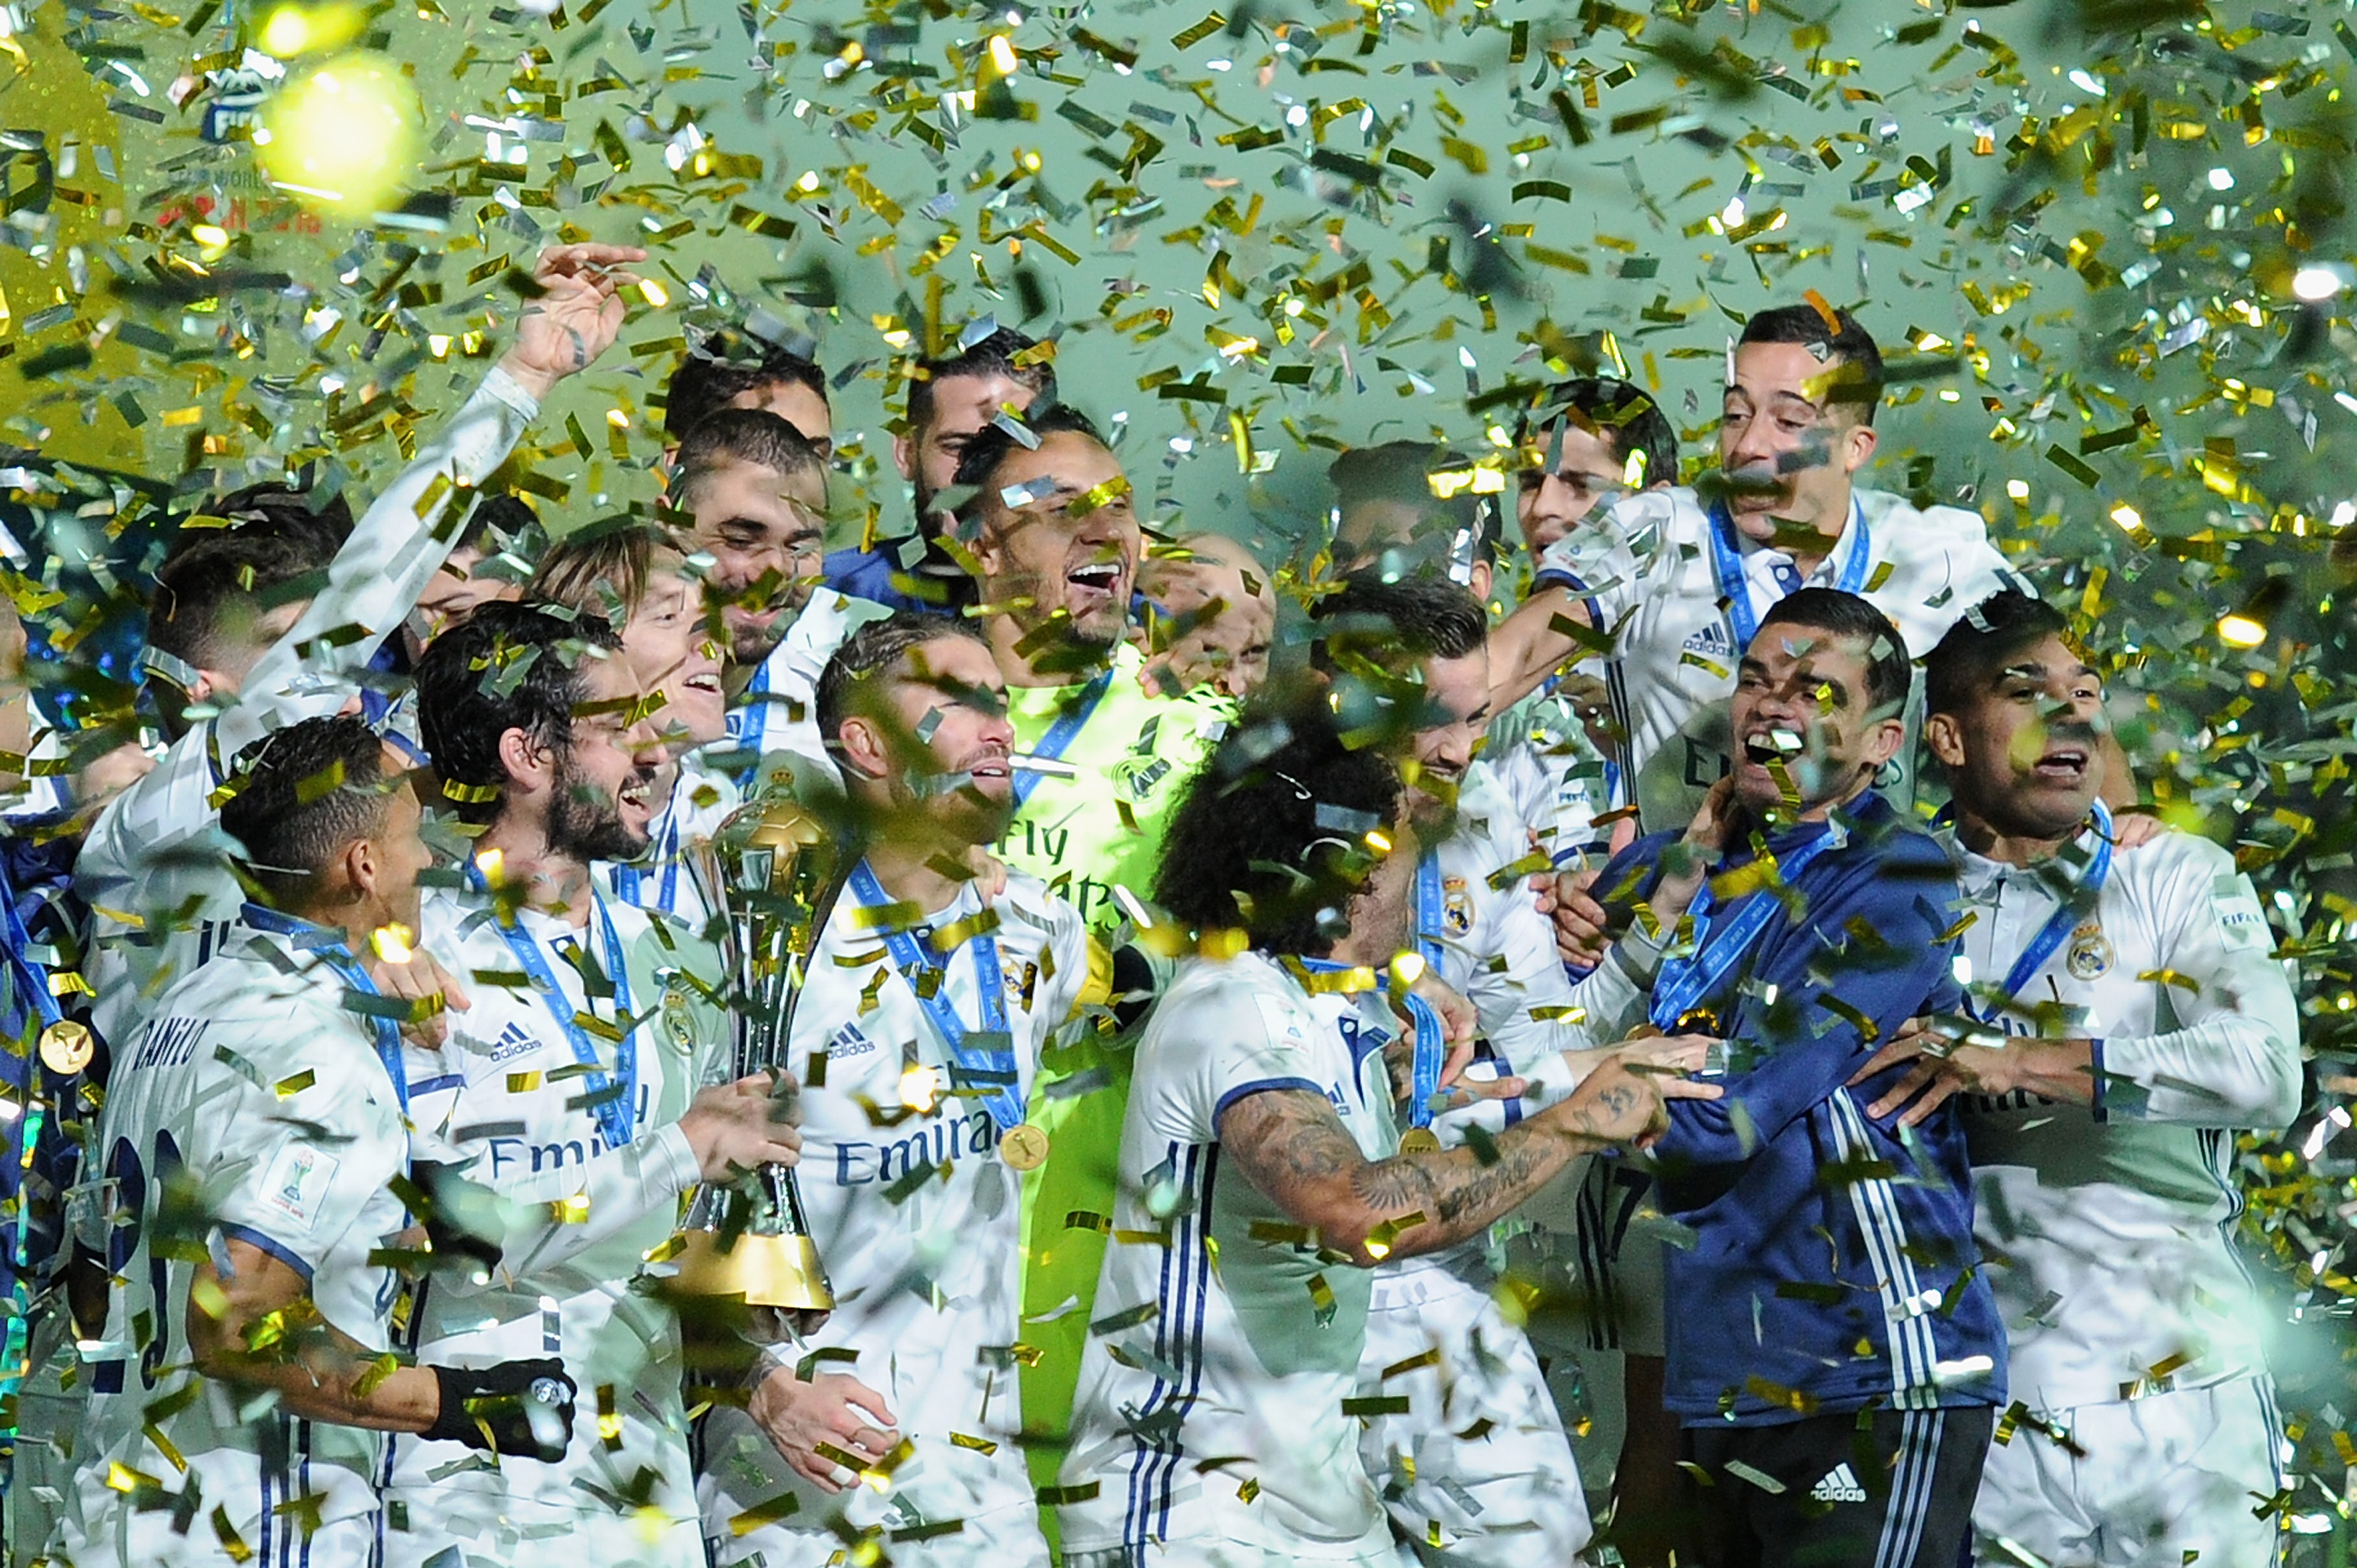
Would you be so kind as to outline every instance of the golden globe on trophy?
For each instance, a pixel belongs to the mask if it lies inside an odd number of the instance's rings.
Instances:
[[[711,902],[726,909],[725,953],[733,979],[727,1002],[737,1028],[732,1077],[794,1067],[786,1058],[792,1014],[806,962],[838,885],[834,836],[809,811],[789,799],[759,799],[728,820],[715,845],[718,897]],[[691,1198],[675,1254],[678,1288],[694,1295],[741,1297],[748,1306],[776,1309],[802,1335],[823,1324],[834,1304],[823,1265],[811,1237],[792,1169],[769,1164],[733,1184],[704,1183]]]

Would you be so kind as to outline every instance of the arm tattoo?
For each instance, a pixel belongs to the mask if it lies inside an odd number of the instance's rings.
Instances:
[[[1218,1130],[1222,1152],[1260,1192],[1304,1224],[1332,1214],[1343,1188],[1368,1227],[1421,1213],[1425,1221],[1400,1233],[1393,1247],[1396,1255],[1431,1251],[1471,1235],[1533,1193],[1558,1171],[1573,1151],[1567,1143],[1526,1124],[1507,1130],[1495,1143],[1496,1160],[1486,1165],[1469,1149],[1369,1161],[1325,1097],[1307,1090],[1269,1090],[1238,1101],[1222,1114]]]
[[[1304,1090],[1271,1090],[1237,1101],[1221,1117],[1218,1130],[1223,1155],[1241,1166],[1248,1181],[1282,1208],[1305,1187],[1329,1181],[1366,1163],[1364,1156],[1325,1097]]]

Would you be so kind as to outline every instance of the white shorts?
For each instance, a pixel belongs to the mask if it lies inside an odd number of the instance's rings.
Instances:
[[[1383,1539],[1361,1541],[1340,1555],[1318,1555],[1332,1547],[1322,1542],[1315,1552],[1306,1552],[1216,1536],[1196,1536],[1153,1544],[1141,1552],[1129,1547],[1068,1552],[1063,1556],[1064,1568],[1302,1568],[1306,1563],[1318,1568],[1400,1568],[1400,1557],[1386,1533]]]
[[[701,1421],[697,1434],[698,1497],[711,1563],[720,1568],[824,1568],[847,1544],[833,1525],[841,1521],[854,1534],[877,1530],[891,1561],[904,1568],[1048,1568],[1050,1559],[1039,1520],[1037,1495],[1019,1445],[1002,1440],[991,1455],[954,1444],[942,1435],[905,1431],[915,1451],[893,1471],[894,1490],[885,1494],[857,1483],[830,1496],[796,1473],[741,1409],[717,1405]],[[747,1515],[780,1515],[752,1524]]]
[[[2259,1375],[2202,1388],[2069,1409],[2054,1417],[2079,1455],[2024,1422],[2006,1444],[1990,1448],[1974,1512],[1976,1562],[1990,1568],[2020,1568],[2024,1557],[2001,1542],[2009,1541],[2056,1568],[2108,1568],[2198,1560],[2200,1568],[2270,1568],[2278,1560],[2278,1520],[2254,1518],[2253,1509],[2280,1488],[2280,1434],[2271,1379]]]
[[[369,1568],[377,1559],[379,1516],[373,1513],[324,1523],[307,1537],[292,1520],[274,1519],[241,1541],[242,1557],[232,1557],[202,1509],[178,1532],[170,1510],[138,1512],[126,1506],[91,1517],[85,1531],[82,1521],[68,1518],[59,1533],[62,1551],[51,1562],[74,1568]]]
[[[1357,1393],[1361,1397],[1406,1397],[1409,1410],[1371,1419],[1361,1437],[1361,1453],[1397,1530],[1427,1561],[1470,1568],[1564,1568],[1593,1534],[1576,1465],[1555,1403],[1525,1334],[1503,1316],[1487,1287],[1468,1282],[1443,1266],[1377,1270]],[[1385,1378],[1385,1369],[1434,1356],[1437,1359]]]
[[[405,1490],[400,1515],[384,1531],[383,1568],[420,1568],[444,1552],[457,1553],[434,1563],[436,1568],[705,1568],[702,1534],[695,1520],[647,1509],[634,1515],[591,1507],[578,1511],[515,1502],[494,1493],[447,1486],[432,1491]]]

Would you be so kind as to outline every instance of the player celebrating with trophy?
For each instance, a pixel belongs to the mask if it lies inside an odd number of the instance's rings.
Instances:
[[[834,657],[817,685],[817,721],[846,783],[853,816],[840,890],[824,911],[791,1021],[788,1061],[809,1063],[802,1099],[801,1189],[836,1303],[823,1326],[765,1351],[746,1412],[716,1408],[705,1429],[704,1514],[716,1563],[820,1564],[835,1559],[846,1541],[887,1536],[896,1563],[1047,1564],[1049,1561],[1021,1451],[1015,1366],[1020,1305],[1020,1181],[1049,1152],[1026,1107],[1041,1046],[1075,1015],[1091,965],[1080,918],[1029,875],[1008,874],[1004,892],[987,897],[985,851],[1004,832],[1012,805],[1012,740],[1003,682],[985,643],[963,621],[904,612],[859,628]]]

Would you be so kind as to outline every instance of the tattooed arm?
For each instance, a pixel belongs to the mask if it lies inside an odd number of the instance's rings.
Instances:
[[[1469,1147],[1368,1161],[1323,1095],[1298,1089],[1273,1089],[1237,1099],[1221,1114],[1218,1126],[1222,1156],[1295,1221],[1317,1229],[1325,1246],[1349,1253],[1360,1266],[1438,1250],[1478,1233],[1534,1192],[1578,1155],[1646,1140],[1666,1124],[1663,1091],[1711,1093],[1715,1088],[1635,1075],[1614,1060],[1590,1074],[1570,1098],[1506,1130],[1494,1140],[1494,1159],[1487,1164]],[[1422,1215],[1387,1241],[1376,1231]]]

